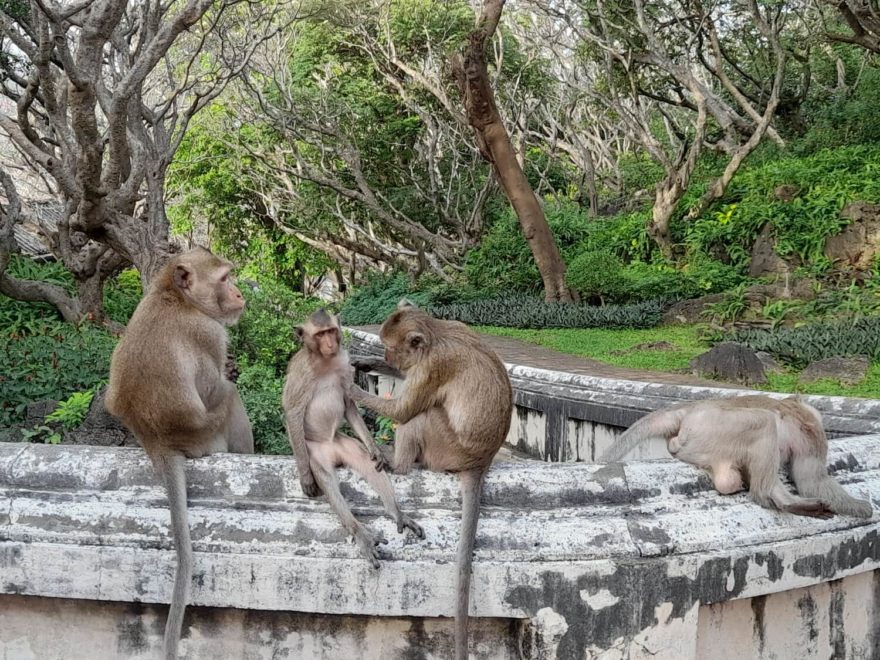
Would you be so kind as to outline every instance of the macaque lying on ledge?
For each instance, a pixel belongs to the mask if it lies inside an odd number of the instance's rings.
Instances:
[[[649,414],[633,424],[601,458],[603,462],[618,461],[639,444],[652,438],[664,438],[671,456],[710,472],[717,492],[731,494],[748,487],[751,498],[759,505],[800,515],[827,518],[835,513],[867,518],[872,516],[872,503],[851,497],[827,472],[827,440],[818,411],[795,397],[780,400],[763,395],[745,396],[701,401],[677,406]],[[778,473],[781,463],[790,463],[792,478],[801,497],[792,495],[780,480]]]

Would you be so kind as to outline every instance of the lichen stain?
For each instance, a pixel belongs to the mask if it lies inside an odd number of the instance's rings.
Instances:
[[[832,578],[840,571],[850,570],[861,565],[866,561],[880,561],[880,537],[877,530],[873,530],[861,537],[849,539],[836,545],[824,554],[814,554],[799,558],[793,564],[794,573],[799,576],[814,578],[820,577],[826,580]]]
[[[797,606],[800,613],[803,624],[808,634],[808,638],[811,643],[815,643],[815,641],[818,637],[817,616],[818,609],[816,603],[811,594],[807,593],[797,601]]]
[[[754,623],[753,624],[753,637],[756,637],[758,641],[758,653],[760,657],[763,657],[764,648],[766,640],[765,635],[766,634],[765,621],[766,596],[757,596],[750,599],[750,605],[752,610]]]
[[[658,625],[657,612],[668,613],[667,621],[684,618],[696,602],[704,604],[736,598],[745,589],[749,558],[742,558],[732,563],[729,558],[716,558],[701,564],[695,577],[668,575],[666,562],[656,561],[629,561],[620,563],[613,574],[600,576],[592,575],[569,578],[557,571],[545,571],[540,576],[541,585],[536,587],[522,585],[511,588],[505,595],[506,602],[533,617],[544,607],[551,607],[569,623],[569,629],[558,645],[558,658],[582,657],[587,647],[608,648],[620,637],[631,638],[646,629]],[[619,599],[615,603],[595,611],[581,597],[581,592],[596,593],[602,590],[608,591],[609,597]],[[727,588],[728,576],[733,573],[732,588]]]
[[[783,576],[785,569],[782,559],[777,556],[775,552],[771,551],[765,554],[757,554],[755,557],[755,563],[759,566],[763,566],[766,562],[767,568],[767,576],[771,582],[776,582]]]

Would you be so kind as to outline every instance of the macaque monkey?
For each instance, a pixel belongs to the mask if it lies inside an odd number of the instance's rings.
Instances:
[[[408,473],[416,460],[430,470],[459,473],[462,496],[462,526],[457,555],[455,634],[456,659],[465,660],[468,653],[468,612],[472,556],[479,514],[480,495],[484,478],[493,458],[505,440],[511,423],[512,389],[504,364],[468,327],[459,322],[438,320],[402,300],[398,307],[381,325],[380,336],[385,348],[385,363],[405,377],[403,390],[398,398],[385,399],[371,395],[357,387],[351,390],[355,400],[400,424],[395,435],[393,469],[398,474]],[[374,360],[355,361],[358,366],[389,372]]]
[[[759,505],[800,515],[827,518],[834,513],[871,518],[872,508],[870,501],[853,498],[827,473],[827,441],[819,411],[794,397],[780,400],[763,395],[744,396],[700,401],[650,413],[633,424],[599,460],[606,462],[619,460],[641,442],[656,437],[666,439],[668,451],[677,459],[707,470],[712,476],[715,488],[722,494],[732,494],[748,487],[751,498]],[[792,495],[780,480],[778,473],[780,464],[790,463],[792,478],[801,497]]]
[[[246,304],[231,275],[232,264],[200,247],[172,258],[155,276],[144,298],[140,301],[111,359],[109,383],[105,402],[106,408],[134,433],[164,481],[169,504],[177,561],[172,599],[164,633],[164,658],[176,658],[185,609],[189,599],[193,568],[193,553],[187,517],[185,460],[219,452],[253,453],[253,437],[250,423],[235,385],[224,377],[227,343],[226,326],[236,323]]]
[[[341,493],[335,470],[339,466],[349,467],[364,478],[378,493],[388,513],[395,521],[399,532],[409,529],[420,538],[424,538],[424,531],[415,521],[400,511],[390,479],[384,469],[388,467],[349,394],[354,372],[345,349],[341,347],[341,328],[336,317],[322,309],[313,313],[304,324],[296,328],[296,336],[304,347],[291,358],[287,369],[282,402],[289,441],[295,456],[302,489],[309,498],[325,493],[329,503],[374,568],[379,568],[378,537],[373,536],[354,516]],[[338,432],[343,419],[350,425],[360,442]]]

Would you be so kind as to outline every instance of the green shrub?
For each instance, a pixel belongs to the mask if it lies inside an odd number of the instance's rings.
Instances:
[[[277,282],[263,280],[254,289],[246,284],[239,285],[247,304],[238,324],[229,329],[230,350],[240,360],[245,360],[248,364],[269,366],[278,377],[284,373],[288,360],[294,349],[293,328],[303,321],[310,313],[324,304],[318,299],[306,297]]]
[[[0,372],[0,428],[22,422],[27,403],[44,399],[64,399],[76,392],[93,389],[107,380],[109,360],[117,340],[103,329],[89,324],[74,326],[61,320],[54,309],[46,305],[19,302],[0,296],[0,358],[2,365]]]
[[[80,426],[85,419],[94,395],[94,391],[88,390],[74,393],[68,398],[59,402],[54,410],[45,417],[46,423],[58,423],[64,431],[70,431],[75,429]]]
[[[615,305],[593,306],[583,303],[549,303],[537,298],[525,295],[513,295],[454,304],[434,306],[430,311],[438,318],[461,321],[470,325],[486,325],[502,327],[531,328],[648,328],[657,325],[661,318],[665,305],[662,301],[652,301],[629,305]]]
[[[341,320],[348,325],[364,325],[381,323],[396,307],[401,298],[407,298],[420,307],[429,307],[433,298],[429,292],[415,290],[407,275],[400,273],[378,274],[371,276],[365,285],[359,288],[343,302],[340,312]]]
[[[614,300],[618,300],[626,296],[630,288],[629,280],[624,274],[624,266],[622,261],[615,255],[605,251],[586,251],[574,258],[568,266],[566,276],[568,284],[583,296],[588,297],[599,297],[603,302],[606,298]]]
[[[271,365],[264,364],[240,365],[240,373],[237,383],[242,399],[253,429],[256,452],[264,454],[290,454],[291,452],[284,427],[282,413],[281,402],[283,387],[283,377],[279,376]]]
[[[867,355],[875,361],[880,360],[880,317],[861,318],[853,322],[816,324],[794,328],[781,328],[773,330],[743,330],[731,333],[730,340],[746,344],[756,350],[765,351],[795,366],[803,366],[810,362],[821,359],[839,356]]]
[[[140,276],[137,270],[131,268],[123,271],[115,278],[106,283],[104,294],[104,307],[106,315],[112,320],[122,324],[127,324],[142,296],[142,288]]]

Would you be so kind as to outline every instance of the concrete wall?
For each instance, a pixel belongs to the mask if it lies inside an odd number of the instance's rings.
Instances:
[[[530,462],[494,464],[487,479],[475,554],[471,615],[476,618],[473,658],[702,658],[742,650],[736,657],[795,657],[805,649],[847,648],[880,658],[880,593],[875,576],[880,563],[880,519],[805,519],[756,508],[744,495],[720,497],[700,472],[673,460],[606,465]],[[412,511],[427,533],[423,541],[399,535],[364,482],[341,470],[342,486],[358,517],[389,540],[380,570],[370,570],[324,502],[301,494],[292,457],[220,455],[189,462],[190,521],[195,552],[192,610],[185,629],[186,658],[450,658],[455,549],[459,526],[457,480],[450,475],[419,472],[393,479],[404,510]],[[80,658],[154,657],[173,578],[174,557],[164,496],[143,453],[137,449],[0,443],[0,658]],[[836,442],[828,459],[837,478],[853,493],[880,503],[880,435],[870,435]]]
[[[508,364],[507,369],[513,385],[515,408],[508,440],[510,446],[531,457],[550,462],[595,461],[623,430],[645,414],[678,403],[709,398],[737,396],[757,393],[753,390],[673,385],[598,378]],[[810,395],[801,398],[821,411],[827,434],[833,438],[880,432],[880,400]],[[350,349],[353,354],[382,355],[381,345],[378,336],[353,329]],[[628,460],[669,458],[664,443],[658,441],[638,448]],[[393,390],[392,379],[369,375],[363,377],[365,384],[375,390],[377,383],[383,392]],[[763,392],[768,395],[781,398],[789,395]]]

